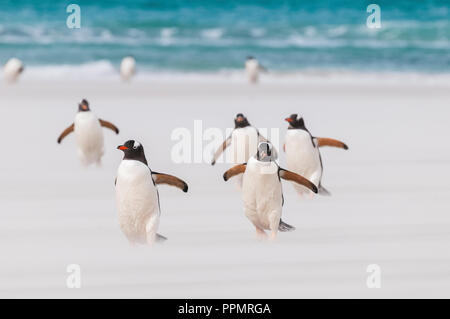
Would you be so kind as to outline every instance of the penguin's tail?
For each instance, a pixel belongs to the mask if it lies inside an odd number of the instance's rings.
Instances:
[[[156,236],[156,242],[163,242],[167,240],[167,237],[164,236],[157,233]]]
[[[325,188],[321,185],[319,185],[318,192],[319,195],[326,196],[331,196],[331,193]]]
[[[284,222],[280,219],[280,221],[278,229],[281,232],[287,232],[294,231],[296,229],[295,227],[288,224]]]

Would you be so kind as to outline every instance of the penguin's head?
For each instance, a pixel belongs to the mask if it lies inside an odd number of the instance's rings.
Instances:
[[[89,102],[85,99],[83,99],[79,104],[79,112],[85,112],[90,111],[89,104]]]
[[[263,142],[259,143],[256,156],[258,161],[266,162],[270,162],[272,159],[272,146],[270,143],[266,142]]]
[[[289,117],[284,119],[289,123],[289,129],[305,129],[305,126],[304,121],[302,117],[298,118],[297,119],[298,115],[297,114],[293,114]]]
[[[242,113],[238,113],[235,118],[234,123],[235,121],[235,128],[242,128],[250,125],[247,119]]]
[[[142,144],[137,141],[133,140],[128,140],[122,145],[120,145],[116,148],[124,152],[124,160],[137,160],[142,162],[146,164],[147,166],[147,162],[145,156],[144,149],[142,145]]]
[[[249,60],[253,60],[256,58],[252,56],[247,56],[246,60],[249,61]]]

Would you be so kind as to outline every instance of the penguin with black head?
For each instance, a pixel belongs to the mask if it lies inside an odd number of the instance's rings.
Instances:
[[[57,140],[58,144],[60,144],[64,138],[74,131],[75,134],[79,159],[85,166],[94,163],[101,164],[101,159],[104,153],[104,138],[102,128],[103,127],[107,128],[113,131],[117,134],[119,134],[119,129],[113,124],[107,121],[97,118],[95,114],[91,111],[89,103],[85,98],[78,104],[78,111],[75,117],[74,123],[72,124],[61,133]]]
[[[344,142],[329,138],[313,137],[305,125],[304,119],[296,114],[293,114],[284,120],[289,123],[286,135],[284,147],[286,154],[287,165],[288,169],[309,179],[317,186],[321,195],[331,195],[322,185],[323,166],[319,147],[330,146],[347,150],[348,146]],[[293,183],[295,189],[300,195],[309,193],[309,191]]]
[[[269,142],[258,130],[258,129],[250,124],[247,118],[242,113],[238,113],[234,119],[235,126],[229,137],[221,145],[214,154],[211,165],[215,165],[216,161],[229,146],[232,145],[232,156],[226,157],[231,159],[231,164],[238,164],[247,162],[250,158],[256,154],[258,143],[263,142]],[[273,149],[273,154],[274,158],[277,158],[277,153],[275,149]]]
[[[250,158],[248,163],[237,165],[225,172],[223,176],[224,180],[226,181],[235,176],[243,175],[242,195],[246,217],[251,221],[256,230],[257,238],[266,238],[266,230],[270,231],[270,238],[274,239],[279,231],[291,231],[295,229],[294,227],[285,223],[281,220],[282,208],[284,201],[281,182],[281,178],[296,183],[300,186],[308,189],[317,194],[317,188],[313,183],[302,176],[279,167],[275,160],[274,162],[272,145],[266,141],[259,144],[256,155]]]
[[[125,154],[119,166],[115,183],[116,195],[116,199],[118,210],[118,216],[120,227],[130,243],[138,243],[151,245],[157,241],[165,240],[165,237],[157,233],[160,219],[160,203],[158,190],[157,186],[161,184],[167,184],[178,188],[184,192],[188,192],[188,185],[183,180],[171,175],[155,172],[151,170],[148,164],[142,144],[134,140],[129,140],[116,148],[120,150]]]

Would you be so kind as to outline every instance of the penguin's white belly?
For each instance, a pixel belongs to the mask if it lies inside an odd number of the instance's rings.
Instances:
[[[288,170],[292,171],[308,179],[317,186],[319,186],[322,173],[322,167],[321,167],[319,150],[312,143],[311,137],[308,132],[301,130],[288,130],[286,137],[285,149],[286,151],[286,157]],[[296,184],[294,184],[296,189],[304,193],[309,192],[306,188]]]
[[[247,61],[245,65],[248,78],[250,82],[257,82],[259,78],[259,63],[256,61]]]
[[[74,124],[74,129],[80,158],[84,164],[89,164],[95,162],[100,163],[101,158],[103,155],[104,142],[102,129],[98,118],[91,112],[79,112],[76,117]]]
[[[144,164],[138,161],[130,160],[123,160],[119,167],[116,183],[116,198],[118,210],[118,217],[121,230],[131,242],[143,243],[147,241],[147,233],[151,233],[156,236],[156,232],[159,222],[159,201],[156,187],[153,182],[150,169]],[[151,220],[151,225],[148,224]]]
[[[135,66],[135,61],[133,58],[129,57],[123,59],[120,68],[120,73],[123,79],[125,80],[129,80],[135,73],[136,65]]]
[[[6,63],[3,70],[5,82],[12,83],[16,81],[20,75],[23,69],[23,65],[21,61],[20,60],[16,58],[12,58]]]
[[[256,154],[258,145],[258,135],[257,131],[254,127],[248,126],[249,127],[235,129],[232,134],[231,149],[231,163],[237,164],[246,163],[250,158]]]
[[[272,162],[268,163],[258,162],[255,158],[251,158],[248,163],[243,179],[242,195],[243,197],[245,213],[248,219],[258,228],[263,229],[277,230],[281,216],[282,206],[282,188],[278,176],[278,166]]]

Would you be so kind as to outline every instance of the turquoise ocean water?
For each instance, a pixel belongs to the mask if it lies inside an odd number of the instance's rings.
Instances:
[[[253,55],[259,58],[267,68],[281,72],[311,69],[431,72],[450,73],[450,1],[425,0],[415,1],[301,0],[297,1],[277,0],[204,1],[192,0],[114,0],[104,1],[82,0],[62,1],[0,0],[0,62],[14,55],[24,60],[29,66],[64,65],[76,65],[104,61],[116,66],[124,55],[134,55],[142,67],[151,70],[186,72],[213,72],[224,70],[241,69],[246,55]],[[81,29],[68,29],[66,25],[66,6],[71,3],[77,3],[81,9]],[[369,3],[380,4],[382,28],[369,30],[366,25],[367,14],[366,9]]]

